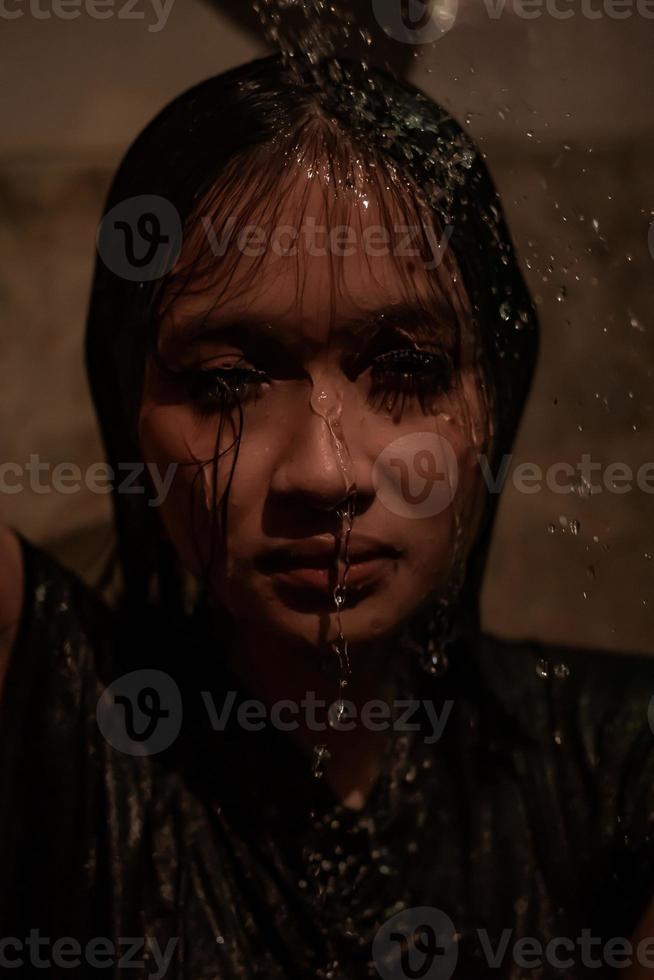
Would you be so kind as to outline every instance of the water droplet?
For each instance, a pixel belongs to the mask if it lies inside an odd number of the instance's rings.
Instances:
[[[579,497],[586,498],[591,497],[593,490],[592,485],[588,479],[582,474],[577,479],[572,481],[571,488]]]
[[[422,666],[425,671],[432,676],[439,677],[447,672],[449,665],[449,661],[445,652],[440,649],[430,649],[429,646],[422,660]]]
[[[315,745],[313,751],[313,768],[312,770],[314,777],[321,779],[324,775],[324,764],[331,758],[331,754],[325,744]]]
[[[574,536],[578,535],[581,526],[579,521],[574,518],[570,518],[565,515],[560,515],[558,521],[562,531],[567,532]]]
[[[332,728],[338,728],[346,712],[346,708],[344,703],[342,700],[338,700],[333,702],[328,711],[328,717],[329,723]]]

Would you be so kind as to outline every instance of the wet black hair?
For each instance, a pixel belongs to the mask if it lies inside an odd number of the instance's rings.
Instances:
[[[302,143],[302,133],[315,130],[308,123],[320,118],[333,137],[320,145],[345,157],[357,152],[389,174],[399,175],[431,212],[436,227],[452,227],[449,244],[462,280],[474,324],[475,354],[493,411],[492,459],[497,460],[510,450],[533,375],[538,343],[537,317],[516,258],[497,192],[480,151],[449,113],[411,85],[398,81],[382,71],[338,59],[310,70],[288,65],[281,56],[269,56],[210,79],[177,97],[147,127],[129,149],[115,177],[105,207],[105,215],[124,201],[148,194],[165,198],[174,208],[186,233],[224,175],[266,147],[269,155]],[[193,269],[138,281],[111,270],[99,254],[96,265],[86,333],[87,372],[108,461],[116,473],[120,463],[139,460],[138,421],[146,360],[155,345],[164,300],[191,283]],[[120,607],[137,621],[153,609],[164,622],[183,617],[182,582],[178,556],[162,533],[158,515],[145,495],[113,493],[116,551],[122,582]],[[477,625],[477,601],[498,495],[487,499],[482,525],[469,558],[460,601],[469,625]]]

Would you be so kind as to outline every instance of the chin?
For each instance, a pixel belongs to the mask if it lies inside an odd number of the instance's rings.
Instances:
[[[278,614],[265,625],[262,619],[262,632],[270,631],[292,643],[319,648],[336,640],[339,634],[339,621],[336,611],[330,608],[322,610],[300,610],[281,607]],[[400,625],[395,611],[389,612],[388,596],[369,597],[360,600],[355,606],[342,610],[340,618],[343,634],[349,645],[363,645],[373,644],[391,636],[398,630]]]
[[[302,589],[279,581],[273,584],[266,579],[237,583],[232,580],[230,589],[223,589],[220,598],[224,601],[228,592],[232,601],[224,604],[245,632],[261,635],[264,645],[267,636],[297,646],[323,647],[337,639],[339,630],[339,623],[332,592],[328,589]],[[381,641],[395,634],[415,609],[415,587],[412,581],[402,590],[400,578],[395,577],[390,581],[369,583],[359,588],[347,588],[346,604],[340,616],[344,636],[348,643],[363,645]]]

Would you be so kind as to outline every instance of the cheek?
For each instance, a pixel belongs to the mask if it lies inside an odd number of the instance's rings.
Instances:
[[[357,442],[370,462],[373,487],[382,505],[395,517],[404,518],[411,525],[446,524],[467,510],[471,498],[476,495],[479,471],[479,453],[483,444],[484,424],[477,407],[460,394],[440,397],[433,411],[428,414],[417,411],[407,411],[397,422],[386,414],[369,413],[361,420]]]
[[[385,413],[368,413],[361,422],[361,442],[369,450],[372,463],[372,482],[376,495],[376,505],[384,510],[383,520],[389,528],[393,527],[397,542],[406,549],[405,584],[418,600],[435,586],[444,587],[460,559],[465,557],[475,536],[483,499],[483,484],[480,478],[479,456],[487,431],[487,426],[477,384],[464,377],[460,389],[450,395],[440,397],[433,412],[427,415],[419,411],[406,412],[397,423]]]
[[[139,423],[139,439],[144,462],[160,470],[171,465],[175,466],[175,473],[167,496],[159,508],[159,516],[167,533],[186,567],[196,575],[200,574],[202,564],[192,531],[193,522],[198,512],[197,504],[201,498],[198,494],[199,473],[201,468],[194,460],[206,458],[208,450],[207,441],[190,421],[182,406],[149,404],[145,401],[142,408]]]
[[[235,560],[250,550],[249,540],[260,530],[272,449],[270,439],[256,428],[241,440],[238,452],[238,465],[234,467],[238,435],[234,418],[225,417],[221,433],[218,417],[201,418],[184,405],[162,405],[144,401],[140,419],[140,442],[144,461],[164,472],[172,463],[176,468],[170,489],[160,508],[160,514],[166,530],[187,567],[196,575],[200,575],[209,552],[209,543],[215,535],[220,502],[229,484],[229,506],[230,518],[229,549]]]

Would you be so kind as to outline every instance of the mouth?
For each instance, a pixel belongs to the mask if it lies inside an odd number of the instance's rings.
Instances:
[[[283,581],[302,587],[323,591],[332,591],[337,583],[334,568],[301,567],[301,566],[276,573],[276,577]],[[360,588],[381,578],[389,572],[394,560],[388,557],[378,557],[350,564],[345,581],[347,588]]]
[[[334,608],[333,592],[338,582],[337,571],[340,563],[341,574],[346,571],[346,607],[354,605],[379,587],[392,572],[401,554],[396,548],[371,538],[352,535],[349,542],[347,571],[343,562],[337,563],[337,543],[333,536],[316,538],[275,549],[267,553],[260,562],[260,570],[270,576],[277,592],[287,601],[326,608]]]

